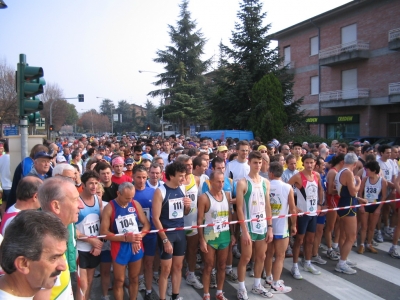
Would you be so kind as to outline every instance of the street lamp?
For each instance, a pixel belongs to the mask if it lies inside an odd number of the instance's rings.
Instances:
[[[7,6],[6,3],[2,0],[0,0],[0,9],[4,9],[8,7]]]
[[[111,115],[111,132],[113,135],[113,109],[112,105],[110,105]],[[107,99],[111,101],[113,104],[113,101],[108,98],[104,97],[97,97],[95,98],[103,99]]]

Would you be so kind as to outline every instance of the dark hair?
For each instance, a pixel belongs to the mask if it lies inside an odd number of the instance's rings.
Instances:
[[[58,217],[51,213],[37,210],[23,210],[17,214],[17,215],[6,229],[3,241],[0,248],[1,266],[7,274],[11,274],[16,271],[15,262],[17,257],[22,256],[32,261],[39,261],[42,255],[43,249],[43,241],[47,235],[59,241],[68,241],[68,230]]]
[[[175,176],[177,172],[184,173],[186,174],[186,165],[180,162],[174,162],[172,163],[167,165],[166,169],[165,170],[166,179],[169,180],[171,176]]]
[[[147,170],[145,166],[141,164],[136,164],[133,168],[132,173],[135,174],[138,172],[146,172],[147,174]]]
[[[281,153],[278,153],[270,157],[270,162],[279,162],[281,156],[283,157],[285,156]]]
[[[355,147],[353,146],[348,146],[347,151],[348,152],[355,152]]]
[[[298,147],[302,148],[302,144],[298,143],[293,143],[292,148],[293,149],[295,148],[293,147]]]
[[[286,161],[285,159],[286,163],[287,165],[289,161],[289,160],[294,159],[296,160],[296,157],[294,155],[290,154],[286,157]]]
[[[135,146],[133,148],[134,153],[135,152],[142,152],[142,147],[139,145]]]
[[[216,169],[215,168],[216,163],[225,163],[224,159],[223,159],[218,156],[216,156],[211,162],[212,169]]]
[[[71,158],[74,159],[80,154],[79,150],[74,150],[71,155]]]
[[[28,176],[23,178],[19,181],[19,182],[17,186],[16,193],[16,199],[18,200],[25,201],[30,199],[37,193],[40,186],[43,183],[41,179],[40,179],[35,176]]]
[[[141,162],[141,164],[148,162],[152,163],[150,162],[153,162],[151,160],[147,158],[143,158]]]
[[[387,148],[388,149],[392,149],[390,148],[392,147],[386,144],[382,144],[384,145],[380,145],[378,148],[378,151],[380,154],[385,152]]]
[[[334,166],[338,164],[343,161],[344,161],[345,154],[341,153],[337,155],[333,157],[332,157],[331,161],[331,165]]]
[[[108,168],[109,169],[111,170],[111,168],[110,164],[106,163],[107,162],[100,161],[100,162],[96,164],[95,169],[96,172],[100,174],[100,171],[102,171]]]
[[[302,158],[302,160],[303,164],[305,160],[308,159],[313,159],[315,161],[317,160],[315,155],[311,153],[309,153],[305,154]]]
[[[87,170],[86,173],[85,171],[81,177],[81,180],[84,185],[86,185],[86,183],[89,179],[93,178],[97,180],[98,182],[99,180],[99,175],[96,171],[92,170]]]
[[[202,166],[202,162],[205,161],[207,161],[202,157],[198,156],[194,158],[192,162],[193,164],[193,169],[196,169],[197,166],[201,167]]]
[[[284,170],[283,171],[283,167],[279,162],[275,161],[273,162],[271,162],[269,168],[269,172],[273,174],[275,178],[279,178],[281,177]]]
[[[348,145],[345,143],[341,143],[337,146],[345,149],[348,149]]]
[[[248,161],[252,161],[250,160],[254,159],[262,160],[262,154],[258,151],[253,151],[249,153],[248,157]]]
[[[88,156],[90,156],[95,152],[95,148],[90,148],[87,152]]]
[[[229,162],[234,160],[236,156],[237,158],[238,154],[239,153],[232,153],[231,155],[230,153],[229,159],[228,157]]]
[[[370,161],[365,164],[365,168],[370,170],[371,171],[377,173],[375,174],[379,174],[380,170],[380,166],[379,164],[376,160],[374,161]]]
[[[49,149],[45,146],[41,144],[35,144],[37,145],[33,146],[30,152],[30,155],[29,156],[33,159],[36,153],[43,151],[47,153]]]
[[[320,156],[318,156],[316,161],[316,165],[319,166],[321,166],[321,160],[324,161],[324,158]]]
[[[376,161],[376,156],[373,154],[368,154],[366,157],[365,161],[367,162],[372,161]]]
[[[76,170],[80,172],[79,166],[75,164],[71,164],[71,166],[73,166]]]
[[[240,148],[240,146],[250,146],[249,142],[245,140],[242,140],[238,142],[237,141],[236,148],[238,151]]]

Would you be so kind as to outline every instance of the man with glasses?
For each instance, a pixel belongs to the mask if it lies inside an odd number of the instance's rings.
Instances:
[[[289,144],[283,144],[281,148],[281,152],[284,156],[285,158],[286,160],[286,158],[290,153],[290,149],[288,145]]]
[[[135,146],[134,145],[133,151],[134,153],[133,154],[134,164],[137,165],[142,163],[142,147],[139,145]]]

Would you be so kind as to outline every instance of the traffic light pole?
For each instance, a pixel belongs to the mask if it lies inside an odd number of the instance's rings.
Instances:
[[[28,123],[27,116],[23,115],[20,115],[20,122],[21,144],[21,160],[22,160],[28,156]],[[17,80],[17,90],[20,97],[23,92],[22,90],[22,86],[24,81],[24,74],[23,69],[26,64],[26,57],[24,54],[20,54],[19,58],[19,62],[17,68],[17,76],[19,76],[19,80]],[[19,100],[19,105],[21,105],[20,98]]]

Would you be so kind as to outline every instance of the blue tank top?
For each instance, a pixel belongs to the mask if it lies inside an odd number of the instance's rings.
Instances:
[[[115,200],[110,201],[109,204],[112,208],[112,214],[111,212],[110,222],[111,226],[110,231],[115,234],[122,233],[134,232],[139,233],[138,226],[138,221],[139,223],[136,207],[134,204],[134,201],[129,202],[129,204],[124,208],[121,207]],[[131,216],[132,214],[133,218],[123,218],[126,216]]]
[[[167,228],[184,227],[184,219],[183,217],[184,213],[180,214],[184,211],[183,202],[183,197],[185,196],[184,191],[185,187],[181,186],[177,188],[170,188],[165,184],[158,187],[162,193],[163,199],[160,217],[160,221],[163,227],[163,228]],[[182,201],[178,200],[181,199]]]
[[[155,229],[152,219],[152,201],[155,190],[155,189],[149,187],[145,187],[145,189],[141,190],[136,189],[135,193],[134,200],[138,201],[141,206],[147,218],[150,223],[152,231],[154,229]],[[143,227],[144,226],[140,222],[138,223],[139,227]]]

